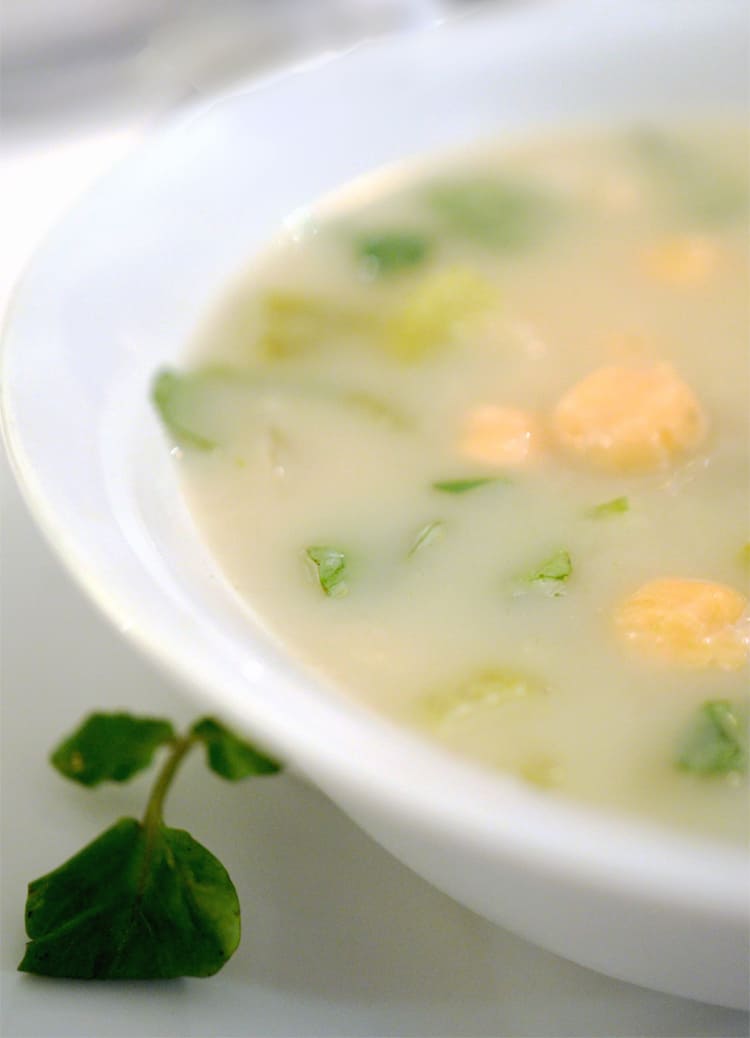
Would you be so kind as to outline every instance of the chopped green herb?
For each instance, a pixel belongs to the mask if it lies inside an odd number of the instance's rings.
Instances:
[[[520,594],[532,587],[543,592],[551,597],[560,597],[565,593],[564,584],[570,578],[573,569],[571,556],[567,550],[561,549],[548,558],[538,569],[523,577],[516,582],[516,593]]]
[[[316,568],[318,580],[321,588],[327,596],[337,598],[345,596],[349,590],[346,580],[347,560],[345,554],[338,549],[328,546],[313,546],[306,549],[306,554]]]
[[[226,750],[213,758],[210,765],[227,779],[274,772],[278,766],[208,717],[196,723],[186,735],[177,737],[169,721],[120,715],[95,714],[61,744],[51,757],[64,774],[80,782],[84,772],[90,785],[103,780],[123,781],[145,766],[159,741],[171,749],[155,782],[142,821],[124,817],[56,869],[29,884],[25,916],[29,941],[18,970],[49,976],[82,979],[165,979],[186,976],[208,976],[218,971],[236,950],[240,939],[240,905],[229,874],[215,856],[183,830],[168,828],[163,821],[163,804],[175,774],[187,752],[200,740],[206,741],[210,751],[220,740]],[[83,754],[85,766],[83,773],[76,764],[76,754]],[[109,750],[112,754],[113,766],[104,765]],[[101,740],[95,751],[91,748],[94,736]]]
[[[379,328],[380,323],[376,314],[365,309],[322,298],[279,289],[268,292],[261,300],[261,328],[259,346],[262,357],[271,360],[281,360],[302,355],[316,350],[337,340],[366,336]]]
[[[516,670],[493,667],[479,671],[457,685],[443,692],[437,692],[424,697],[420,704],[422,714],[429,723],[441,726],[454,723],[472,715],[478,711],[494,710],[511,702],[544,692],[546,687],[539,679]]]
[[[350,408],[369,418],[386,423],[398,430],[410,429],[412,423],[396,406],[362,390],[343,388],[314,381],[298,381],[242,367],[212,366],[181,373],[168,369],[158,373],[153,384],[152,396],[158,412],[166,428],[182,446],[203,450],[214,450],[230,437],[228,430],[234,414],[238,419],[245,414],[250,401],[278,393],[310,401]]]
[[[588,518],[597,519],[606,518],[629,511],[629,501],[627,497],[621,496],[602,503],[593,507],[586,513]]]
[[[394,274],[423,264],[428,258],[432,250],[432,244],[428,238],[416,232],[382,231],[361,236],[356,245],[357,254],[374,274],[378,276]]]
[[[706,226],[727,223],[746,214],[750,195],[746,176],[717,164],[712,153],[700,150],[672,136],[651,128],[642,128],[634,132],[631,139],[636,155],[653,176],[663,194],[683,216]]]
[[[423,278],[406,299],[392,313],[386,322],[384,330],[384,346],[391,354],[404,361],[417,361],[451,341],[462,326],[475,319],[496,302],[497,295],[493,287],[484,277],[470,268],[457,266],[438,271]]]
[[[434,520],[422,527],[416,536],[407,554],[407,558],[411,558],[420,550],[443,539],[445,531],[445,523],[441,520]]]
[[[561,549],[553,554],[538,570],[529,577],[529,581],[564,581],[568,579],[572,572],[572,562],[571,557],[568,551]]]
[[[434,482],[431,487],[438,491],[451,494],[462,494],[472,490],[478,488],[494,483],[508,483],[511,481],[505,477],[497,476],[492,477],[477,477]]]
[[[746,772],[748,763],[747,709],[727,701],[706,701],[698,710],[686,734],[678,753],[677,764],[681,769],[703,775],[720,774],[731,772]]]
[[[214,438],[200,428],[200,411],[198,404],[200,395],[207,387],[207,381],[201,373],[181,374],[171,370],[163,370],[156,375],[152,387],[152,400],[164,424],[180,444],[203,450],[212,450],[216,445]]]
[[[210,365],[183,372],[165,369],[156,374],[152,389],[152,399],[165,427],[181,446],[205,450],[216,449],[226,437],[233,416],[244,413],[249,396],[261,396],[265,393],[281,391],[307,394],[315,392],[299,383],[286,382],[249,368],[220,365]]]
[[[433,183],[425,194],[427,203],[450,231],[496,249],[514,252],[534,243],[549,224],[553,208],[549,197],[536,188],[498,179],[477,178],[468,180],[444,181]]]

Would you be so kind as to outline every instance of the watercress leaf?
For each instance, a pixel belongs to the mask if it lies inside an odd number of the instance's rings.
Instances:
[[[411,558],[419,551],[426,547],[439,541],[444,537],[445,529],[445,522],[441,520],[433,520],[420,529],[407,553],[407,558]]]
[[[346,580],[347,560],[345,553],[339,549],[329,546],[312,546],[306,549],[306,555],[316,568],[318,580],[321,588],[327,596],[335,598],[346,596],[349,590]]]
[[[629,501],[627,497],[621,496],[599,504],[590,508],[586,514],[588,518],[597,519],[608,518],[629,511]]]
[[[747,709],[728,701],[717,700],[704,702],[692,720],[679,749],[677,763],[681,769],[703,775],[722,774],[729,772],[743,772],[747,770],[748,756]]]
[[[157,373],[152,384],[152,400],[163,423],[167,429],[181,445],[207,451],[213,449],[216,445],[215,439],[202,430],[196,422],[196,392],[202,389],[202,379],[199,373],[182,374],[172,370],[166,369]]]
[[[164,370],[155,378],[153,397],[162,420],[170,433],[181,446],[208,451],[219,447],[232,439],[233,429],[238,428],[249,408],[269,398],[280,396],[285,399],[304,401],[326,407],[343,407],[364,417],[389,425],[395,430],[408,430],[412,424],[409,418],[394,404],[366,391],[309,379],[297,379],[248,367],[222,365],[202,367],[185,373]]]
[[[362,235],[356,243],[356,254],[376,276],[380,276],[392,274],[421,265],[427,260],[432,250],[432,242],[424,235],[416,232],[389,230]]]
[[[484,276],[468,267],[454,266],[430,274],[421,279],[411,292],[388,316],[383,330],[383,344],[389,353],[403,361],[417,361],[450,342],[462,328],[479,317],[497,301],[497,294],[492,285]]]
[[[104,781],[123,782],[150,765],[156,750],[161,746],[175,739],[175,731],[167,720],[131,716],[127,713],[94,713],[85,719],[79,728],[64,740],[53,752],[50,759],[55,768],[68,778],[87,786],[94,786]]]
[[[516,580],[513,595],[523,595],[531,589],[541,592],[551,597],[559,597],[565,594],[565,583],[571,576],[573,569],[571,556],[567,550],[559,549],[536,569]]]
[[[183,372],[167,369],[157,373],[152,388],[152,399],[164,425],[180,446],[206,451],[215,449],[227,435],[227,421],[244,410],[249,394],[260,394],[265,391],[297,388],[273,382],[249,368],[218,364],[211,364]]]
[[[187,833],[161,824],[147,830],[137,820],[124,817],[64,864],[29,885],[26,909],[26,928],[30,940],[19,969],[25,972],[77,979],[149,979],[212,975],[220,969],[236,950],[240,936],[239,904],[235,888],[221,863]]]
[[[205,744],[207,761],[211,769],[225,779],[236,781],[254,775],[262,775],[276,773],[281,769],[279,764],[236,735],[213,718],[203,718],[192,727],[192,733]]]
[[[428,187],[425,198],[428,204],[444,225],[455,234],[475,240],[486,246],[505,251],[517,251],[533,243],[549,224],[553,208],[550,198],[536,187],[495,178],[472,178],[470,179],[438,181]]]
[[[560,549],[551,556],[541,565],[537,571],[532,573],[529,577],[530,582],[543,581],[566,581],[572,573],[572,560],[568,550]]]
[[[437,491],[456,495],[465,493],[492,483],[511,483],[506,477],[496,476],[490,477],[476,477],[433,482],[432,488]]]

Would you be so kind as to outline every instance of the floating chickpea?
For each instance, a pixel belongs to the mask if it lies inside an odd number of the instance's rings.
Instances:
[[[609,366],[595,371],[574,386],[562,397],[554,411],[553,426],[558,441],[569,453],[597,467],[618,471],[648,471],[664,467],[678,456],[696,448],[706,436],[707,422],[700,404],[692,390],[670,365],[664,363],[653,366]]]
[[[748,633],[743,624],[747,601],[744,595],[730,586],[703,580],[675,578],[662,578],[646,583],[621,603],[615,615],[616,628],[623,639],[641,654],[675,664],[693,668],[714,667],[726,670],[738,669],[748,657]]]

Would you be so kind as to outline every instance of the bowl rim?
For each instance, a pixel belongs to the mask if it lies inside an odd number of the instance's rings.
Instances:
[[[138,169],[155,148],[155,137],[149,137],[87,193],[39,247],[14,291],[5,319],[0,360],[0,425],[10,461],[26,503],[51,546],[78,584],[125,637],[203,704],[210,703],[303,770],[313,780],[325,776],[326,788],[341,785],[373,804],[481,848],[486,853],[520,858],[531,867],[572,876],[600,887],[737,920],[750,915],[746,889],[746,857],[742,849],[666,830],[647,821],[539,793],[508,776],[489,774],[356,705],[332,697],[308,672],[294,671],[278,683],[308,698],[327,718],[340,720],[342,736],[359,734],[355,743],[331,745],[329,736],[283,716],[277,706],[243,694],[244,682],[226,688],[211,660],[184,656],[174,626],[134,622],[140,594],[136,586],[111,586],[106,573],[88,551],[84,528],[70,529],[63,520],[20,429],[9,366],[11,352],[23,338],[23,322],[56,262],[64,236],[89,213],[93,199],[118,195],[124,171]],[[177,128],[228,115],[245,96],[271,90],[295,77],[301,90],[306,78],[337,62],[357,63],[362,53],[386,62],[395,49],[412,47],[413,35],[372,41],[294,65],[180,113],[172,125]],[[433,34],[481,32],[486,21],[509,17],[503,12],[481,12],[429,30]],[[544,17],[543,10],[559,6],[548,0],[532,4],[527,15],[514,7],[513,17]],[[593,0],[576,0],[570,9],[591,13]],[[705,9],[716,0],[688,0],[691,7]],[[669,0],[670,5],[685,14],[685,0]],[[640,1],[631,7],[631,18],[646,5]],[[727,9],[740,7],[734,0],[720,0]],[[323,698],[313,703],[311,687]],[[367,756],[357,754],[366,745]]]

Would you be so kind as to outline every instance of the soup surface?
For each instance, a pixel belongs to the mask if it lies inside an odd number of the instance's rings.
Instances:
[[[461,752],[545,790],[735,840],[747,839],[747,583],[749,571],[747,138],[738,128],[698,129],[631,128],[472,151],[372,176],[311,211],[295,214],[200,337],[190,370],[160,373],[153,396],[179,454],[192,513],[226,574],[267,628],[296,656],[348,694]]]

